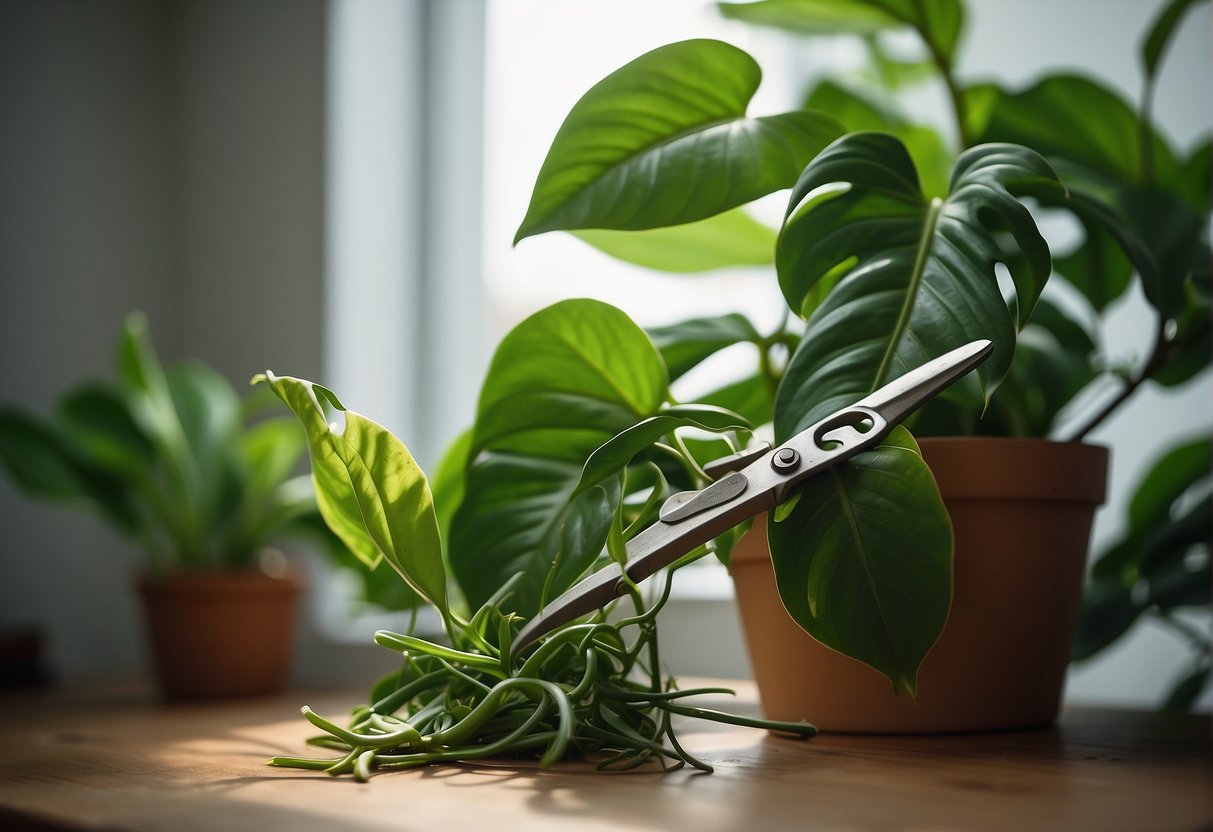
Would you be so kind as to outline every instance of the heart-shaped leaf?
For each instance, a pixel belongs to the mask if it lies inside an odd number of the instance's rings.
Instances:
[[[382,555],[413,588],[446,616],[446,581],[439,532],[427,479],[402,442],[383,427],[353,411],[347,410],[331,391],[309,381],[267,373],[254,381],[265,381],[301,422],[307,436],[318,508],[331,529],[367,566],[374,567]],[[344,428],[339,431],[327,422],[325,406],[344,414]]]
[[[535,613],[545,600],[566,589],[601,553],[619,497],[618,483],[609,479],[573,498],[583,464],[593,451],[621,432],[658,412],[669,394],[663,361],[645,333],[619,309],[594,300],[569,300],[548,307],[522,322],[503,339],[493,358],[481,394],[463,500],[451,525],[450,564],[470,604],[475,608],[491,597],[505,582],[522,572],[506,605],[525,616]]]
[[[746,109],[759,84],[762,71],[747,53],[717,40],[691,40],[660,47],[632,61],[594,86],[576,103],[559,130],[538,175],[528,210],[514,241],[549,231],[596,228],[636,230],[694,222],[739,206],[790,185],[806,163],[843,130],[826,114],[800,111],[758,118],[746,118]]]
[[[840,406],[847,405],[906,371],[965,343],[984,338],[994,341],[993,355],[977,371],[986,401],[1010,366],[1016,327],[998,286],[994,265],[1005,258],[995,234],[1008,231],[1021,253],[1012,270],[1021,327],[1025,323],[1051,271],[1050,253],[1027,208],[1014,195],[1014,189],[1062,189],[1046,160],[1031,150],[1011,145],[984,145],[969,150],[958,159],[947,199],[926,199],[919,188],[915,169],[902,144],[892,135],[856,132],[837,141],[808,166],[794,190],[777,255],[780,284],[791,308],[801,310],[820,284],[835,284],[810,317],[804,338],[788,366],[776,402],[776,434],[786,438]]]
[[[806,632],[827,646],[866,663],[888,676],[894,687],[916,697],[918,667],[938,637],[947,618],[951,595],[952,542],[950,522],[933,478],[909,432],[899,427],[879,447],[804,483],[798,504],[782,522],[768,521],[768,533],[778,589],[786,610]]]

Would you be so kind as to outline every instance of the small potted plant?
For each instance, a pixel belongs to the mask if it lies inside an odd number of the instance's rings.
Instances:
[[[144,316],[134,312],[122,324],[113,381],[87,381],[64,394],[50,419],[9,407],[0,410],[0,463],[18,487],[34,498],[90,507],[113,529],[139,545],[144,555],[138,586],[161,688],[169,699],[196,699],[269,693],[282,687],[288,672],[300,578],[280,558],[265,558],[269,544],[290,533],[309,532],[316,507],[308,479],[292,476],[304,447],[292,420],[272,417],[245,427],[253,401],[242,401],[221,375],[199,362],[182,362],[163,369],[156,356]]]
[[[516,239],[561,229],[643,264],[668,241],[668,228],[698,222],[697,236],[734,233],[737,207],[785,187],[793,191],[772,257],[788,308],[805,326],[763,335],[738,315],[665,327],[653,333],[671,368],[682,373],[723,346],[750,341],[760,349],[759,371],[703,399],[739,409],[782,439],[902,372],[975,337],[993,339],[996,351],[971,383],[929,405],[911,426],[917,435],[990,435],[1004,439],[925,439],[921,450],[944,491],[943,503],[908,436],[903,453],[859,457],[835,477],[808,485],[799,506],[767,523],[775,579],[747,576],[767,563],[765,544],[734,561],[739,588],[776,586],[791,619],[829,650],[804,637],[805,662],[795,669],[784,647],[797,630],[770,599],[741,603],[747,627],[780,626],[773,634],[749,634],[766,713],[783,718],[810,717],[839,730],[969,730],[1045,723],[1055,718],[1078,605],[1091,513],[1103,496],[1107,451],[1078,442],[1146,381],[1182,384],[1208,364],[1208,144],[1179,158],[1151,125],[1148,94],[1185,3],[1171,3],[1142,47],[1148,89],[1139,113],[1095,82],[1070,76],[1047,78],[1022,93],[960,83],[952,69],[965,13],[957,1],[924,7],[860,0],[829,8],[773,1],[719,6],[728,16],[807,32],[912,30],[922,38],[926,66],[951,94],[961,150],[948,171],[946,143],[938,134],[850,88],[827,80],[808,95],[810,109],[751,119],[745,111],[761,75],[750,56],[719,41],[688,41],[653,50],[607,77],[578,101],[554,139]],[[1158,316],[1157,343],[1142,369],[1107,367],[1089,325],[1043,292],[1055,270],[1098,314],[1137,276]],[[1065,442],[1043,442],[1062,408],[1094,378],[1121,376],[1123,389]],[[1053,258],[1028,205],[1071,213],[1085,231],[1084,244]],[[1142,578],[1136,554],[1103,573],[1121,622],[1135,617],[1129,591]],[[791,670],[805,688],[789,695],[773,687]],[[999,262],[1009,271],[1013,294],[1005,301],[994,269]],[[994,499],[1015,511],[1033,503],[1034,513],[990,516]],[[894,79],[905,77],[873,41],[874,56]],[[1208,558],[1178,578],[1198,587]],[[1178,543],[1154,561],[1174,568]],[[1044,546],[1063,541],[1066,556],[1046,556]],[[1015,466],[1030,460],[1036,472],[1015,473]],[[781,368],[776,356],[791,346],[791,356]]]

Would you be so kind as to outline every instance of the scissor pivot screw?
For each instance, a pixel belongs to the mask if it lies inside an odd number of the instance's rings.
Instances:
[[[772,460],[772,465],[775,470],[783,472],[788,472],[796,469],[800,463],[800,456],[793,448],[783,448],[776,453]]]

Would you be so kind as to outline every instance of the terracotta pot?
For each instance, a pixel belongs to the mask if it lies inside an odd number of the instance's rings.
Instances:
[[[297,576],[271,577],[257,570],[181,573],[161,579],[140,578],[139,585],[156,673],[163,694],[170,700],[195,700],[264,695],[280,691],[288,678],[298,597],[303,583]]]
[[[758,522],[734,555],[732,569],[753,670],[767,718],[786,720],[806,719],[826,731],[874,733],[957,732],[1018,728],[1050,724],[1057,716],[1082,589],[1084,568],[1093,513],[1106,494],[1107,448],[1027,439],[943,438],[919,440],[924,457],[932,468],[951,517],[955,532],[954,593],[948,623],[920,669],[918,702],[894,694],[885,676],[825,647],[806,635],[784,611],[776,589],[766,544],[765,522]]]

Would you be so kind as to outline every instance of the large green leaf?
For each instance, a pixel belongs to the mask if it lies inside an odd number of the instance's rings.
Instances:
[[[1065,159],[1085,168],[1127,182],[1138,181],[1141,165],[1141,124],[1132,107],[1118,94],[1101,83],[1080,75],[1061,74],[1046,77],[1025,90],[1014,92],[987,86],[969,91],[966,95],[987,97],[988,120],[976,138],[978,142],[1009,142],[1029,146],[1051,159]],[[1159,136],[1151,137],[1155,171],[1162,182],[1173,182],[1178,169],[1174,154]]]
[[[576,103],[559,130],[538,175],[528,210],[514,241],[549,231],[595,228],[635,230],[693,222],[739,206],[791,185],[804,164],[842,131],[838,123],[824,114],[800,111],[758,118],[746,118],[746,109],[759,84],[761,72],[755,61],[742,50],[716,40],[690,40],[661,47],[632,61],[594,86]]]
[[[572,232],[574,236],[619,260],[652,269],[675,273],[694,273],[740,266],[764,266],[773,262],[776,232],[738,208],[694,222],[671,227],[634,231],[588,229]]]
[[[777,583],[785,608],[804,630],[827,646],[865,662],[887,676],[895,688],[916,697],[918,667],[938,637],[947,618],[951,594],[952,543],[950,522],[933,478],[909,433],[900,427],[877,448],[804,483],[798,504],[782,522],[768,521],[768,532]]]
[[[801,310],[819,284],[837,281],[810,317],[804,338],[788,365],[776,402],[776,434],[787,438],[832,410],[851,403],[900,374],[965,343],[984,338],[994,341],[994,353],[977,371],[987,401],[1011,364],[1016,326],[999,289],[993,265],[1004,257],[995,235],[1007,231],[1021,253],[1011,272],[1017,295],[1020,326],[1025,324],[1051,271],[1050,253],[1027,208],[1014,196],[1018,189],[1062,189],[1049,165],[1034,151],[1011,145],[984,145],[966,151],[957,162],[948,198],[927,200],[921,193],[913,164],[898,139],[881,133],[853,133],[837,141],[808,166],[794,190],[777,257],[781,287],[791,308]]]
[[[690,319],[672,324],[648,329],[648,334],[661,353],[671,380],[677,379],[718,351],[738,343],[750,342],[757,344],[763,339],[750,321],[738,312],[720,316]]]
[[[476,609],[517,573],[522,573],[507,604],[512,610],[528,616],[540,609],[543,599],[564,591],[601,553],[620,492],[611,480],[572,499],[584,462],[593,451],[622,431],[658,412],[669,394],[664,363],[646,334],[618,309],[594,300],[569,300],[547,307],[521,323],[502,340],[495,354],[482,389],[466,478],[466,495],[454,517],[449,552],[451,567],[471,606]]]
[[[753,425],[761,425],[771,423],[773,416],[773,394],[772,385],[764,376],[756,375],[737,382],[731,383],[697,398],[702,404],[711,404],[738,413]]]
[[[580,475],[580,465],[563,460],[522,454],[484,452],[468,470],[467,497],[452,519],[451,567],[472,609],[479,608],[509,580],[518,575],[512,595],[502,603],[502,609],[529,616],[538,611],[544,603],[572,585],[593,563],[603,549],[620,494],[616,480],[608,480],[574,498],[573,492]]]
[[[404,445],[385,428],[344,407],[332,392],[309,381],[267,373],[263,378],[301,422],[307,435],[318,507],[332,531],[369,566],[374,566],[382,555],[411,586],[446,615],[446,581],[437,522],[427,479]],[[326,405],[343,414],[345,425],[339,430],[327,422]]]
[[[481,391],[471,455],[487,449],[519,452],[582,461],[592,450],[622,429],[654,413],[667,396],[667,374],[648,337],[622,311],[601,302],[581,299],[562,302],[537,312],[506,335],[497,348]],[[560,434],[558,441],[551,442],[553,432]]]

